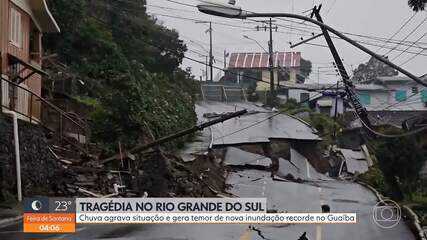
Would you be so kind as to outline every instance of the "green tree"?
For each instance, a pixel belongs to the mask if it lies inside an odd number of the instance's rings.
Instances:
[[[376,77],[381,76],[397,76],[399,72],[389,66],[372,57],[371,58],[367,63],[361,64],[358,67],[354,72],[354,74],[352,80],[353,81],[357,83],[369,81],[374,80]]]
[[[297,77],[298,82],[300,82],[304,83],[307,77],[311,74],[312,70],[312,65],[311,61],[303,59],[301,59],[301,62],[300,73]]]
[[[61,61],[69,65],[75,76],[85,84],[79,87],[75,97],[85,103],[89,103],[95,109],[91,115],[92,140],[103,145],[108,149],[114,151],[119,141],[127,146],[133,145],[139,142],[150,141],[151,137],[157,138],[190,126],[196,122],[196,116],[194,108],[194,96],[197,90],[194,79],[189,70],[183,70],[179,68],[185,53],[186,47],[179,38],[178,33],[158,24],[156,20],[146,14],[145,0],[98,0],[94,1],[82,0],[71,1],[67,0],[52,0],[49,4],[62,30],[60,34],[48,35],[45,44],[45,48],[48,52],[57,53]]]
[[[427,3],[427,0],[408,0],[408,4],[413,10],[414,11],[419,12],[417,11],[422,11],[424,10]]]
[[[384,175],[385,180],[390,188],[392,195],[395,199],[400,200],[406,195],[407,196],[414,192],[418,188],[419,172],[420,170],[426,160],[426,153],[420,145],[418,140],[414,137],[407,137],[403,138],[383,139],[376,143],[376,149],[375,153],[379,163],[380,168]]]

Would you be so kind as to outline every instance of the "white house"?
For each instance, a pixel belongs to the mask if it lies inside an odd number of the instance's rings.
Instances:
[[[326,114],[330,116],[335,116],[335,106],[337,106],[337,114],[343,114],[345,110],[344,102],[342,96],[343,90],[341,86],[339,89],[340,96],[339,96],[336,105],[336,90],[334,90],[335,84],[305,84],[287,83],[283,85],[284,89],[281,90],[282,93],[277,96],[284,102],[290,99],[294,99],[298,103],[304,103],[311,108],[317,112]]]
[[[368,82],[365,84],[360,84],[356,85],[356,89],[360,102],[365,106],[368,111],[423,111],[427,110],[427,88],[419,84],[407,77],[397,76],[391,77],[379,77],[372,81]]]

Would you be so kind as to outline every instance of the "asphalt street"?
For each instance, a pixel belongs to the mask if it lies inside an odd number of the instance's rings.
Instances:
[[[296,240],[306,231],[309,240],[361,240],[411,240],[415,239],[405,223],[401,222],[392,229],[383,229],[376,225],[373,219],[373,209],[377,202],[377,198],[371,191],[356,183],[334,180],[317,172],[304,157],[294,150],[291,150],[291,160],[280,159],[279,177],[291,174],[301,179],[299,183],[287,181],[282,178],[271,179],[271,172],[251,169],[231,171],[227,178],[228,192],[238,197],[263,197],[267,198],[268,209],[280,212],[305,213],[321,212],[321,205],[328,204],[333,212],[357,213],[358,223],[350,225],[257,225],[252,226],[244,225],[78,225],[76,234],[56,235],[26,235],[22,233],[22,223],[15,224],[0,229],[0,239],[124,239],[131,240],[135,239],[160,240],[209,240],[230,239],[249,240],[247,239]],[[270,159],[229,146],[224,164],[235,165],[242,165],[247,164],[265,166],[269,165]],[[298,136],[310,136],[314,133],[310,128],[304,127],[307,132],[302,132],[304,128],[298,128]],[[234,111],[237,107],[229,106],[228,110],[222,106],[217,112]],[[215,106],[203,106],[206,113],[215,111]],[[210,140],[206,136],[199,138],[203,141]],[[253,114],[250,119],[254,120],[258,114]],[[263,119],[265,115],[260,113],[259,120]],[[199,116],[202,111],[198,111]],[[290,119],[286,117],[282,119]]]
[[[302,233],[307,232],[308,239],[320,240],[325,239],[331,240],[356,239],[376,240],[380,239],[395,240],[410,240],[414,238],[408,227],[402,222],[392,229],[382,229],[373,222],[373,208],[377,201],[374,194],[360,185],[353,183],[331,180],[313,180],[307,179],[303,184],[290,182],[276,181],[271,178],[269,172],[256,170],[245,170],[231,173],[227,181],[232,187],[229,191],[233,194],[240,197],[267,197],[268,210],[275,210],[281,212],[303,213],[310,212],[321,212],[321,204],[328,204],[333,212],[356,212],[358,217],[358,223],[354,225],[258,225],[252,226],[257,230],[249,229],[249,225],[78,225],[77,234],[48,236],[32,235],[25,235],[20,232],[21,224],[11,226],[0,230],[0,239],[34,239],[39,238],[48,239],[131,239],[164,240],[188,240],[205,239],[209,240],[228,239],[263,239],[280,240],[284,239],[297,240]]]

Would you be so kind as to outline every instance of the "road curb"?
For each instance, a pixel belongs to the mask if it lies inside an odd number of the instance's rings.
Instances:
[[[405,215],[411,220],[409,225],[412,231],[415,233],[418,240],[427,240],[427,238],[421,226],[418,215],[409,207],[405,205],[402,205],[401,207],[403,212],[407,213]]]
[[[408,217],[409,221],[406,221],[406,223],[411,230],[415,236],[417,240],[427,240],[427,237],[424,231],[421,226],[418,216],[411,208],[405,205],[400,205],[401,209],[404,214],[403,215]],[[367,188],[374,193],[379,201],[384,201],[384,196],[378,192],[375,188],[368,184],[360,180],[355,180],[355,182]]]
[[[384,196],[380,193],[375,188],[368,184],[360,180],[355,180],[355,182],[365,187],[366,188],[367,188],[374,193],[379,201],[384,201]]]

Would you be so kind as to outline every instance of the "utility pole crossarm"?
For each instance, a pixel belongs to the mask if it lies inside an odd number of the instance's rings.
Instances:
[[[300,42],[292,45],[291,44],[290,48],[294,48],[301,45],[305,43],[307,43],[324,35],[323,34],[323,33],[316,35]]]

